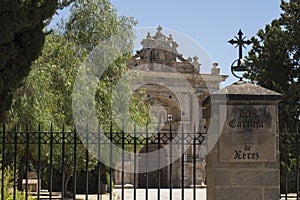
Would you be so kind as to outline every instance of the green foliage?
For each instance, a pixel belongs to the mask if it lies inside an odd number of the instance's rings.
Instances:
[[[289,1],[281,1],[281,6],[282,12],[280,18],[273,20],[271,24],[266,26],[264,30],[259,30],[256,38],[252,38],[253,43],[253,47],[248,56],[248,60],[252,62],[252,70],[248,76],[252,81],[262,86],[283,94],[283,100],[279,105],[279,128],[281,133],[295,133],[299,124],[300,114],[300,28],[300,0],[291,0]],[[289,141],[292,145],[295,139],[290,135],[282,142],[280,142],[280,161],[281,173],[281,190],[283,191],[285,187],[285,173],[289,173],[289,192],[296,192],[296,187],[295,172],[300,169],[296,169],[295,158],[296,152],[288,145]]]
[[[286,163],[283,161],[280,162],[280,169],[282,173],[280,173],[280,183],[281,193],[285,193],[286,187],[286,174],[287,172],[288,183],[287,181],[288,189],[288,193],[296,193],[297,191],[297,169],[295,163],[296,163],[296,159],[295,158],[291,158],[289,157],[290,162],[288,163]],[[289,156],[288,154],[287,156]]]
[[[73,0],[51,0],[47,1],[41,0],[34,1],[30,0],[24,0],[20,1],[16,0],[4,0],[0,2],[0,72],[0,122],[5,121],[5,113],[10,107],[12,99],[11,93],[28,74],[30,70],[31,62],[37,59],[43,47],[45,35],[44,28],[55,13],[57,9],[62,8],[70,4]]]
[[[76,45],[70,41],[66,40],[61,36],[57,35],[48,35],[45,44],[41,57],[33,63],[32,68],[28,76],[23,83],[13,94],[13,102],[8,114],[10,129],[16,124],[21,124],[23,125],[29,123],[32,127],[37,128],[39,123],[43,124],[44,129],[49,130],[51,121],[56,126],[61,128],[63,124],[68,125],[68,129],[72,129],[73,124],[71,102],[71,97],[73,85],[76,74],[81,61],[77,54],[82,53]]]
[[[14,172],[12,168],[13,167],[7,166],[4,170],[4,199],[7,200],[14,200],[14,193],[13,195],[14,187],[14,178],[13,176]],[[18,191],[16,188],[16,200],[24,200],[25,198],[25,192]],[[33,200],[35,199],[31,196],[29,191],[28,200]],[[2,180],[2,176],[0,176],[0,183]],[[0,194],[0,199],[1,197],[1,192]]]
[[[114,187],[114,183],[112,179],[112,186],[110,185],[110,181],[111,177],[109,172],[106,172],[105,175],[103,183],[106,184],[107,184],[107,192],[110,192],[112,188],[112,191]]]
[[[119,16],[116,11],[113,7],[108,0],[77,0],[72,6],[71,10],[71,14],[67,22],[64,23],[61,29],[68,38],[87,50],[89,52],[91,51],[101,42],[117,33],[130,30],[137,23],[132,17]]]
[[[42,122],[44,129],[49,130],[50,122],[57,128],[61,128],[64,123],[66,130],[72,129],[73,121],[72,114],[72,95],[74,83],[77,73],[82,63],[86,58],[87,54],[101,42],[108,37],[131,28],[136,22],[131,18],[119,16],[107,0],[91,0],[93,1],[78,0],[72,6],[69,20],[60,25],[63,35],[51,34],[46,37],[45,45],[41,56],[33,63],[31,71],[20,87],[13,93],[13,102],[8,114],[9,130],[16,124],[23,124],[30,123],[31,127],[36,127]],[[111,109],[112,91],[118,81],[127,69],[127,59],[129,54],[124,56],[122,55],[109,65],[100,80],[97,80],[98,88],[97,86],[96,97],[97,103],[96,108],[98,117],[101,124],[110,124],[111,120]],[[133,119],[139,120],[137,109],[131,109],[133,112]],[[142,105],[137,99],[135,95],[131,97],[142,107]],[[127,48],[129,53],[131,49],[130,43]]]
[[[280,165],[280,169],[281,173],[280,177],[281,181],[280,183],[281,189],[281,193],[285,193],[286,187],[286,181],[287,181],[288,191],[289,193],[293,193],[297,192],[297,174],[300,170],[299,166],[299,162],[297,165],[297,158],[299,153],[298,153],[300,149],[299,146],[299,138],[297,135],[293,134],[287,134],[285,135],[281,135],[280,140],[280,159],[281,157]],[[298,169],[297,167],[298,164]],[[286,179],[287,176],[287,180]]]
[[[125,30],[131,29],[135,22],[132,18],[124,17],[120,17],[112,7],[107,0],[95,0],[89,1],[79,0],[72,6],[69,20],[62,23],[60,31],[53,33],[47,35],[41,56],[32,64],[31,70],[28,75],[19,86],[12,94],[13,98],[12,104],[8,113],[8,130],[14,129],[15,124],[25,125],[29,122],[31,130],[36,130],[39,124],[42,124],[42,130],[47,131],[51,130],[56,131],[60,131],[64,125],[64,131],[72,131],[74,123],[72,107],[73,89],[76,77],[79,70],[85,60],[92,49],[96,48],[101,41],[117,33],[121,33]],[[127,47],[128,53],[122,54],[110,64],[101,77],[101,79],[91,83],[96,85],[96,91],[91,98],[96,100],[96,104],[97,116],[100,124],[104,126],[100,130],[109,130],[112,117],[111,100],[114,98],[112,92],[119,79],[123,76],[127,69],[127,59],[131,50],[131,45],[129,42]],[[147,107],[140,100],[142,93],[130,95],[130,105],[131,116],[137,123],[146,124]],[[65,188],[67,189],[68,182],[73,175],[73,163],[74,161],[73,148],[66,145],[65,158]],[[43,183],[47,188],[49,177],[49,145],[41,145],[41,151],[43,168],[42,175]],[[61,147],[54,145],[53,152],[53,165],[57,166],[61,165]],[[84,145],[78,145],[77,156],[77,161],[84,161],[86,151]],[[37,148],[32,148],[29,155],[31,163],[37,163]],[[98,160],[90,155],[89,170],[93,169],[97,166]],[[85,162],[77,162],[77,171],[85,170]],[[131,90],[130,86],[125,81],[122,89]],[[23,146],[19,145],[18,152],[24,152]],[[32,164],[31,170],[36,171],[36,165]],[[94,72],[95,68],[87,68],[87,71]],[[59,182],[61,177],[57,176],[54,181]],[[54,173],[61,174],[60,167]],[[123,97],[116,93],[115,98],[121,98]],[[19,163],[20,169],[24,168],[24,164]],[[119,130],[115,124],[114,125],[114,130]],[[139,115],[139,109],[144,111]],[[83,125],[88,125],[86,121]],[[17,157],[22,157],[20,153]]]
[[[252,62],[252,71],[248,76],[249,79],[262,86],[283,94],[283,101],[280,105],[279,112],[279,122],[280,130],[286,132],[293,132],[296,130],[296,126],[299,121],[300,111],[300,65],[300,27],[299,23],[300,19],[300,0],[292,0],[288,2],[282,1],[281,6],[283,12],[280,18],[273,20],[271,24],[266,26],[264,30],[259,30],[257,34],[258,38],[252,38],[253,43],[253,47],[249,53],[248,60]]]
[[[123,108],[130,107],[131,116],[136,123],[146,124],[145,112],[139,112],[146,109],[135,94],[131,94],[130,99],[122,99],[122,95],[114,90],[116,85],[127,70],[127,60],[130,56],[131,48],[131,40],[129,32],[136,23],[134,19],[130,17],[119,16],[108,0],[94,0],[90,1],[84,0],[79,0],[71,7],[71,14],[69,20],[63,23],[61,30],[66,38],[76,43],[76,44],[90,53],[89,60],[83,64],[91,64],[83,72],[79,78],[85,79],[86,76],[95,76],[95,79],[90,79],[90,90],[95,87],[95,94],[92,92],[90,99],[96,98],[95,107],[97,111],[97,116],[102,130],[107,131],[110,129],[110,125],[113,121],[112,113],[117,109],[115,105],[112,105],[112,102],[124,102],[124,104],[119,104],[117,108]],[[130,83],[134,81],[132,76],[123,82],[123,92],[132,90]],[[100,56],[96,54],[104,48],[106,48],[105,54],[111,55]],[[83,113],[88,113],[89,105],[78,105],[83,109],[87,109]],[[82,82],[79,87],[85,87],[87,81],[76,79]],[[117,131],[121,127],[113,123],[113,129]],[[123,54],[118,47],[118,43],[122,43]],[[111,45],[104,46],[106,40],[110,42],[113,40]],[[118,55],[110,61],[109,57],[113,55]],[[83,121],[83,128],[89,120]],[[75,97],[72,98],[87,98],[82,96]],[[86,90],[86,88],[78,89],[76,90]],[[125,103],[131,101],[130,105]],[[89,119],[85,115],[83,118]]]

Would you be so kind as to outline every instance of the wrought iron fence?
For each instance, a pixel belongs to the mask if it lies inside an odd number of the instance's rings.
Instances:
[[[299,200],[300,198],[300,189],[299,191],[300,183],[299,169],[300,143],[300,133],[280,133],[280,138],[279,142],[280,148],[280,170],[281,174],[280,181],[281,194],[283,194],[281,198],[284,199],[295,199]]]
[[[38,199],[43,199],[46,194],[50,200],[56,198],[63,199],[66,195],[75,200],[78,193],[83,193],[85,199],[89,199],[89,194],[94,193],[99,200],[103,191],[103,182],[107,181],[107,185],[111,188],[108,192],[110,200],[114,199],[113,198],[112,190],[115,170],[102,164],[97,158],[101,158],[100,149],[103,145],[111,150],[108,156],[112,159],[113,154],[111,148],[112,144],[119,145],[120,148],[125,149],[129,147],[134,154],[133,161],[134,172],[137,172],[138,165],[137,163],[139,150],[147,153],[156,149],[160,149],[163,145],[170,144],[168,157],[172,162],[172,143],[176,144],[176,148],[181,147],[183,152],[185,145],[191,144],[191,150],[194,156],[183,156],[177,160],[177,164],[181,167],[180,182],[176,187],[181,188],[181,198],[185,199],[185,189],[187,185],[185,182],[185,167],[187,162],[192,165],[192,178],[190,186],[193,191],[193,199],[196,199],[196,189],[199,184],[197,177],[197,167],[198,162],[203,162],[202,158],[198,158],[197,148],[201,145],[205,138],[203,134],[194,132],[190,133],[177,132],[173,132],[170,124],[170,132],[159,132],[151,133],[146,130],[145,132],[139,132],[135,131],[129,134],[122,131],[113,131],[112,128],[106,132],[101,131],[100,125],[98,131],[92,132],[87,129],[84,133],[78,133],[75,128],[71,131],[65,131],[64,127],[59,131],[53,130],[52,125],[49,131],[43,131],[40,125],[35,132],[28,125],[23,132],[17,128],[13,130],[6,130],[5,125],[0,132],[1,172],[1,199],[4,200],[7,189],[11,194],[13,199],[17,199],[18,191],[23,190],[26,200],[33,196]],[[166,171],[159,170],[155,173],[156,179],[157,199],[161,199],[160,192],[162,187],[167,187],[169,190],[169,198],[172,199],[172,190],[174,186],[173,180],[174,170],[171,162]],[[124,170],[127,159],[122,152],[121,172],[121,180],[120,187],[122,200],[125,198],[125,174]],[[141,185],[138,173],[133,173],[132,184],[133,198],[137,200],[137,190]],[[150,172],[143,173],[144,178],[145,199],[149,199],[150,177]],[[91,155],[88,149],[89,145],[98,148],[97,155]],[[164,158],[159,152],[157,162],[158,168]],[[12,185],[7,185],[7,173],[12,174],[9,181]],[[169,176],[168,182],[164,185],[161,180]],[[31,180],[30,173],[34,171],[36,176]],[[43,191],[42,188],[46,188],[47,192]]]

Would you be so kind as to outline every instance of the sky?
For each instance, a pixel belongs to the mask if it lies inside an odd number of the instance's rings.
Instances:
[[[212,62],[218,62],[221,69],[221,74],[229,75],[229,77],[222,86],[223,87],[239,80],[231,74],[230,69],[232,62],[238,58],[238,49],[231,45],[227,41],[234,38],[240,29],[242,30],[246,39],[249,39],[257,33],[259,29],[262,29],[274,19],[278,18],[281,12],[280,5],[280,0],[218,0],[220,1],[212,0],[159,0],[111,0],[111,2],[120,15],[130,16],[135,18],[138,23],[135,28],[139,29],[149,27],[154,28],[160,25],[165,29],[169,29],[177,32],[190,38],[201,46],[210,57]],[[249,46],[242,51],[245,56],[252,46]],[[180,43],[174,35],[174,40],[177,41],[180,47]],[[200,51],[197,56],[201,58]],[[195,55],[182,55],[186,57]],[[201,59],[198,60],[201,64]]]

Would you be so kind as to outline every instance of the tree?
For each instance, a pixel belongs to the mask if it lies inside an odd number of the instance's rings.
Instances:
[[[253,46],[247,58],[252,62],[252,71],[246,76],[256,83],[262,86],[283,94],[283,100],[279,105],[279,128],[281,133],[295,133],[299,125],[300,113],[300,27],[300,0],[295,0],[285,1],[281,0],[281,7],[282,11],[280,18],[273,20],[271,24],[266,26],[264,30],[259,30],[257,34],[258,38],[252,38]],[[294,143],[297,138],[294,134],[279,137],[285,141],[280,142],[280,156],[281,160],[280,165],[282,171],[291,174],[295,174],[299,169],[296,168],[296,155],[297,147],[295,150],[294,145],[286,145],[290,143]],[[289,186],[289,192],[296,192],[296,180],[290,179],[288,184]],[[281,180],[281,186],[285,186],[285,180],[284,173],[282,173]],[[288,172],[284,171],[288,168]]]
[[[9,111],[8,121],[12,128],[16,123],[21,124],[29,123],[36,128],[39,123],[44,123],[45,128],[49,130],[49,121],[56,125],[55,126],[60,127],[63,125],[73,125],[71,102],[73,86],[79,67],[86,58],[89,52],[96,48],[99,43],[113,35],[132,28],[136,21],[129,17],[119,16],[108,0],[78,0],[71,6],[69,20],[61,22],[59,33],[49,34],[46,38],[46,42],[41,56],[33,63],[29,75],[16,90],[13,94],[13,104]],[[132,47],[128,45],[128,53],[121,56],[112,63],[104,73],[98,85],[96,96],[100,120],[104,125],[106,119],[112,119],[107,115],[111,115],[110,104],[112,96],[111,92],[115,84],[127,69],[127,60]]]
[[[47,1],[39,0],[36,1],[28,0],[19,1],[15,0],[4,0],[0,2],[0,80],[0,122],[5,121],[5,113],[10,107],[12,99],[12,91],[16,89],[23,78],[27,76],[30,70],[31,62],[37,59],[43,47],[45,35],[46,34],[43,30],[57,10],[70,4],[74,0],[51,0]]]
[[[71,6],[71,12],[70,16],[68,20],[62,24],[61,29],[65,36],[80,46],[84,48],[89,52],[93,50],[99,43],[118,33],[123,32],[127,30],[131,30],[136,23],[135,18],[124,16],[119,16],[117,12],[110,3],[109,0],[78,0]]]
[[[291,0],[288,2],[282,1],[281,4],[282,13],[280,18],[273,20],[271,24],[266,26],[264,30],[259,30],[256,38],[252,37],[253,46],[248,56],[248,60],[252,62],[252,71],[249,73],[248,78],[260,85],[283,94],[283,100],[279,106],[279,127],[282,132],[295,132],[297,124],[299,123],[300,115],[300,39],[300,0]]]
[[[55,127],[53,128],[60,128],[64,125],[68,126],[69,129],[73,127],[71,101],[72,87],[78,69],[82,61],[77,55],[79,51],[83,54],[84,50],[80,50],[78,46],[71,41],[65,40],[63,36],[51,34],[46,37],[45,44],[41,56],[35,61],[34,61],[28,76],[24,80],[22,85],[18,89],[14,91],[12,105],[8,113],[8,128],[11,129],[17,124],[24,125],[28,123],[33,127],[38,127],[39,123],[43,125],[44,129],[49,130],[51,122]]]
[[[74,43],[67,40],[62,36],[53,34],[48,34],[45,43],[41,56],[35,61],[34,61],[28,76],[24,79],[23,83],[13,94],[13,99],[11,108],[8,113],[8,129],[12,129],[16,125],[24,125],[20,129],[25,130],[24,124],[30,123],[30,130],[36,130],[40,124],[44,131],[60,131],[65,124],[65,131],[69,131],[73,130],[73,123],[71,101],[72,88],[77,71],[81,63],[81,58],[76,55],[80,52],[83,56],[84,52]],[[73,173],[73,162],[74,156],[72,150],[66,151],[65,160],[65,184],[67,189],[68,182]],[[22,152],[24,152],[24,146],[19,145],[18,150],[19,170],[19,177],[23,177],[25,170],[25,166],[21,164],[25,162],[25,158]],[[53,159],[52,161],[54,165],[60,165],[61,161],[61,147],[54,145],[53,152]],[[42,145],[42,158],[41,162],[47,166],[50,162],[49,157],[49,145]],[[78,145],[77,155],[77,159],[81,160],[85,160],[85,149],[83,145]],[[30,151],[30,159],[32,163],[37,163],[37,149],[34,145]],[[94,158],[89,161],[89,168],[92,169],[97,165],[97,160]],[[80,170],[86,169],[84,163],[78,162],[77,168]],[[50,173],[45,171],[44,174]],[[20,187],[21,182],[18,183]],[[70,146],[68,149],[72,149]],[[48,169],[47,167],[42,169]]]
[[[70,19],[61,25],[61,30],[47,35],[44,47],[40,57],[33,62],[30,73],[22,82],[18,89],[13,92],[13,99],[8,118],[9,125],[8,129],[13,129],[14,124],[23,124],[30,123],[33,130],[42,122],[44,131],[50,130],[50,122],[52,122],[53,130],[59,131],[64,124],[66,131],[72,131],[74,122],[72,115],[72,95],[74,83],[78,70],[90,51],[97,46],[99,42],[118,32],[131,28],[134,24],[134,20],[130,18],[120,17],[112,7],[107,0],[99,0],[87,1],[79,0],[71,7]],[[127,68],[127,55],[121,56],[110,65],[103,75],[98,85],[96,94],[97,104],[98,118],[101,124],[109,124],[103,129],[108,128],[111,121],[111,101],[112,97],[111,90]],[[65,185],[67,186],[68,181],[73,174],[73,152],[71,147],[66,150],[65,170],[66,180]],[[131,110],[134,119],[138,121],[146,118],[139,115],[139,108],[144,106],[139,100],[139,94],[132,96]],[[61,161],[60,154],[61,148],[54,148],[53,164],[59,164]],[[85,160],[85,150],[82,145],[78,151],[77,159],[81,160]],[[45,159],[43,163],[49,163],[48,155],[50,148],[46,145],[42,150]],[[93,169],[98,163],[96,159],[90,159],[89,169]],[[36,149],[32,149],[30,152],[33,164],[36,161]],[[85,169],[84,163],[78,163],[77,170]],[[144,114],[148,114],[146,109],[144,109]],[[128,45],[128,52],[130,52],[130,45]],[[20,168],[19,172],[25,171]],[[17,152],[25,152],[21,150]],[[129,88],[124,85],[124,88]]]
[[[93,50],[97,49],[104,41],[119,35],[122,37],[122,33],[126,37],[125,33],[128,33],[137,22],[131,17],[119,16],[108,0],[78,0],[71,6],[71,14],[68,20],[62,24],[60,31],[62,32],[65,37],[74,42],[89,53],[94,53]],[[113,97],[113,92],[117,83],[127,70],[128,69],[127,62],[128,58],[131,56],[132,46],[130,42],[130,38],[125,38],[126,41],[129,41],[124,48],[126,52],[125,54],[121,55],[110,63],[107,68],[99,78],[99,82],[94,83],[98,85],[96,93],[96,107],[98,118],[104,129],[109,130],[112,119],[112,112],[111,104]],[[146,125],[147,117],[144,116],[148,109],[144,109],[142,104],[139,100],[141,96],[137,93],[131,96],[132,102],[130,106],[132,113],[131,113],[136,122]],[[96,61],[91,63],[94,67],[87,70],[101,70],[101,66],[96,63],[98,58],[96,54]],[[131,89],[129,85],[125,83],[124,87],[128,92]],[[112,46],[111,51],[119,51],[119,49],[114,49]],[[132,108],[138,105],[141,110]],[[115,98],[123,98],[117,95],[116,93]],[[85,72],[88,73],[92,73],[97,74],[97,72]],[[120,102],[126,102],[125,98],[124,101],[117,101]],[[103,59],[97,62],[103,62]],[[142,110],[144,112],[138,112]],[[118,126],[114,126],[115,129]]]

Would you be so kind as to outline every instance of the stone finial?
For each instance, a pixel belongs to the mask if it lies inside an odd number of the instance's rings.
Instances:
[[[157,28],[157,31],[160,32],[161,32],[163,28],[162,28],[160,24]]]
[[[216,62],[214,62],[213,65],[214,68],[217,68],[219,64]]]
[[[159,25],[157,29],[157,31],[155,35],[155,39],[164,40],[165,40],[165,36],[161,33],[163,32],[161,32],[163,28]]]
[[[211,74],[215,75],[219,75],[220,73],[220,68],[217,66],[220,65],[216,62],[213,63],[213,68],[211,70]]]
[[[148,32],[146,38],[147,39],[151,39],[152,38],[150,32]]]
[[[173,45],[171,45],[173,50],[174,50],[175,53],[177,53],[176,47],[177,49],[178,45],[177,43],[173,41],[171,44]]]
[[[194,56],[193,59],[193,63],[192,61],[193,66],[197,69],[198,72],[200,72],[200,67],[201,65],[198,61],[198,56]]]
[[[189,63],[192,63],[192,58],[190,57],[188,57],[187,60]]]
[[[194,62],[198,62],[198,58],[199,60],[198,56],[195,55],[193,58],[194,60]]]
[[[172,43],[173,41],[172,33],[171,35],[170,33],[168,40],[169,43]]]

